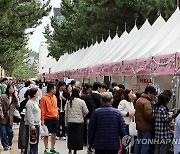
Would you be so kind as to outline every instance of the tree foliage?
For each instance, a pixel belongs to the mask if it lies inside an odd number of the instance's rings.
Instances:
[[[117,32],[120,36],[125,29],[125,22],[127,25],[127,30],[130,31],[134,26],[136,21],[137,26],[140,28],[146,19],[149,19],[150,23],[153,23],[161,13],[164,18],[168,19],[175,9],[176,7],[176,0],[99,0],[74,0],[72,3],[72,0],[62,0],[61,7],[61,13],[65,18],[61,24],[57,23],[56,19],[51,18],[51,24],[54,29],[54,33],[51,32],[48,25],[45,29],[45,36],[49,45],[49,55],[59,60],[60,56],[67,52],[70,53],[77,50],[79,48],[85,47],[89,45],[96,40],[99,42],[102,40],[102,36],[106,40],[110,32],[112,38]]]
[[[45,2],[41,3],[36,0],[0,0],[0,52],[1,56],[0,57],[0,65],[5,69],[6,73],[12,75],[14,70],[16,69],[17,70],[19,66],[22,66],[25,58],[28,51],[25,48],[27,44],[28,36],[32,34],[34,32],[30,32],[28,35],[25,31],[29,28],[33,28],[40,24],[41,22],[42,17],[47,15],[51,8],[49,6],[49,0]]]

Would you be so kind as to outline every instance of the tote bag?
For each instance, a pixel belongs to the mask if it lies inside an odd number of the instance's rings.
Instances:
[[[135,118],[133,118],[130,123],[129,126],[129,132],[130,136],[137,136],[137,132],[136,127]]]

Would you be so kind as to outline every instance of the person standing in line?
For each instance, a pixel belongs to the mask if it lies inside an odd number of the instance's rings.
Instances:
[[[0,98],[0,133],[1,143],[3,147],[3,148],[6,152],[12,144],[13,134],[13,128],[12,130],[13,124],[13,116],[15,108],[18,110],[19,109],[19,105],[18,100],[14,93],[14,89],[12,85],[8,84],[4,95],[3,93]]]
[[[167,105],[169,101],[167,101],[169,97],[162,93],[158,97],[158,101],[156,105],[155,112],[155,140],[156,140],[160,142],[155,145],[155,150],[154,154],[168,154],[168,149],[169,151],[172,136],[171,135],[171,124],[172,116],[173,115],[169,114],[169,109],[168,111]],[[163,143],[159,143],[162,141],[164,141]]]
[[[58,84],[57,89],[58,87],[56,94],[57,99],[57,103],[59,110],[59,123],[58,127],[57,138],[58,136],[60,140],[61,137],[63,140],[66,140],[66,134],[65,119],[65,109],[66,101],[69,100],[70,94],[66,91],[66,87],[65,82],[60,81]],[[62,130],[62,132],[60,135],[60,130]]]
[[[24,95],[27,90],[28,90],[31,83],[30,81],[26,81],[25,84],[25,85],[19,92],[19,98],[20,104],[24,99],[25,101]]]
[[[8,79],[7,78],[3,78],[3,81],[0,87],[0,90],[1,94],[5,94],[8,82]]]
[[[30,98],[27,103],[25,107],[26,111],[25,113],[26,137],[26,141],[25,154],[38,154],[39,135],[40,131],[41,117],[41,112],[39,107],[38,96],[38,88],[31,88],[29,91],[29,96]],[[36,135],[32,136],[34,132],[35,134]],[[35,143],[32,143],[33,142]]]
[[[118,108],[118,109],[124,118],[126,125],[126,129],[128,135],[129,133],[129,125],[131,121],[132,121],[135,114],[135,111],[134,106],[132,102],[132,90],[126,89],[124,93],[124,99],[120,101]]]
[[[93,85],[93,89],[92,94],[91,94],[96,105],[96,108],[99,108],[101,106],[100,97],[101,99],[102,85],[100,82],[94,82]]]
[[[50,152],[53,153],[59,154],[60,153],[55,150],[56,137],[57,129],[58,131],[59,116],[57,103],[57,99],[55,95],[54,95],[56,92],[56,88],[54,84],[48,84],[47,87],[47,93],[43,95],[43,96],[40,102],[41,114],[41,124],[47,126],[49,134],[50,132],[51,134],[51,147]],[[45,147],[44,154],[49,154],[48,141],[48,136],[45,136],[44,139],[44,145]]]
[[[90,147],[89,146],[90,150],[94,145],[95,150],[95,154],[117,154],[120,147],[120,138],[122,139],[123,137],[127,135],[126,130],[126,126],[123,118],[121,114],[117,109],[113,108],[111,104],[113,103],[113,96],[111,92],[105,92],[101,94],[101,98],[100,100],[102,104],[99,108],[94,111],[91,117],[89,125],[88,134],[88,140]]]
[[[125,90],[124,89],[120,89],[116,91],[114,95],[114,101],[112,105],[113,107],[117,109],[119,105],[120,102],[122,102],[120,101],[124,99]]]
[[[83,131],[84,115],[85,117],[88,113],[88,109],[84,101],[80,99],[80,90],[77,88],[73,88],[71,98],[70,96],[70,101],[68,101],[66,105],[65,116],[65,124],[68,128],[68,145],[69,153],[71,153],[71,150],[74,150],[74,154],[77,154],[77,150],[83,150]]]
[[[137,141],[135,145],[135,149],[134,153],[137,154],[150,154],[151,146],[150,144],[144,144],[141,142],[138,141],[143,141],[143,139],[147,140],[148,139],[152,139],[152,134],[154,130],[154,128],[155,120],[152,105],[153,100],[154,102],[155,97],[157,94],[156,89],[152,86],[147,86],[145,89],[145,91],[137,101],[135,107],[136,112],[135,113],[136,128],[138,132],[138,137],[137,135],[138,143]]]
[[[30,90],[28,89],[25,93],[24,95],[25,99],[26,100],[23,100],[20,104],[19,112],[21,116],[20,126],[19,128],[18,143],[18,148],[21,149],[21,153],[23,154],[24,152],[25,147],[26,149],[26,143],[25,138],[26,140],[26,134],[25,121],[24,116],[25,118],[25,107],[27,103],[27,102],[30,98],[29,93]]]

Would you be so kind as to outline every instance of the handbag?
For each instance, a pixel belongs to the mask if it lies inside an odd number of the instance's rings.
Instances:
[[[29,128],[29,143],[32,144],[36,144],[37,142],[37,134],[36,129],[34,129],[32,130],[30,126]]]
[[[137,136],[137,131],[136,127],[135,118],[133,118],[130,123],[129,126],[129,135],[132,136]]]

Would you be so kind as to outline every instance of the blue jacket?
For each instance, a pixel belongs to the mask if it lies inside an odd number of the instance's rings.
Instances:
[[[120,136],[121,138],[126,135],[126,126],[123,118],[120,112],[116,109],[111,106],[113,105],[107,104],[103,104],[100,108],[96,109],[93,113],[90,120],[88,132],[88,141],[90,146],[94,145],[94,148],[97,149],[102,149],[100,150],[107,149],[111,150],[119,149],[120,145]]]

